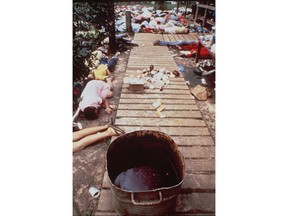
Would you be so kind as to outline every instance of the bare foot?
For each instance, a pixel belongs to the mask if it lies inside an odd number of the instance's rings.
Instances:
[[[113,91],[114,90],[114,86],[112,82],[110,84],[110,90]]]
[[[118,107],[115,105],[114,105],[110,104],[109,107],[110,109],[114,110]]]
[[[126,133],[125,132],[125,131],[117,126],[113,125],[109,125],[109,128],[106,130],[110,131],[108,132],[114,135],[111,136],[118,136]]]

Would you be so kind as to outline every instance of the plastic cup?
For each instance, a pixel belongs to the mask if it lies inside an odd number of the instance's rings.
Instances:
[[[91,187],[89,190],[89,192],[94,199],[98,198],[100,195],[100,190],[94,187]]]

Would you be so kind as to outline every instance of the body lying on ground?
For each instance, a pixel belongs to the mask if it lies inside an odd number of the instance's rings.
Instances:
[[[110,89],[110,85],[100,80],[90,80],[86,85],[82,92],[80,97],[79,108],[84,114],[85,118],[88,120],[93,120],[97,118],[98,118],[99,110],[103,105],[105,107],[105,111],[107,114],[111,114],[112,110],[108,101],[107,102],[107,98],[112,98],[113,94]]]
[[[109,61],[107,57],[103,57],[100,59],[98,67],[97,67],[91,71],[91,72],[88,76],[88,78],[92,79],[101,80],[106,82],[110,85],[110,89],[113,90],[113,78],[112,73],[114,70],[118,60],[118,57],[120,54],[118,51]]]
[[[179,50],[184,51],[189,51],[187,52],[182,52],[182,57],[186,57],[188,58],[194,56],[192,55],[196,56],[196,54],[198,47],[198,43],[196,40],[192,40],[188,41],[180,40],[172,42],[168,41],[163,41],[157,40],[153,42],[154,46],[176,46]],[[208,50],[203,46],[201,46],[200,51],[200,58],[211,58],[211,57]]]

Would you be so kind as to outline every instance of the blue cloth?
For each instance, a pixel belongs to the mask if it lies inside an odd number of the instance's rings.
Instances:
[[[109,70],[112,72],[114,70],[118,60],[118,57],[113,56],[109,61],[107,65]]]
[[[177,65],[179,69],[180,73],[184,73],[185,72],[185,68],[183,66]]]
[[[160,41],[158,45],[161,46],[168,46],[166,45],[170,46],[177,45],[183,45],[194,44],[198,43],[194,40],[186,41],[182,40],[178,40],[178,41],[171,42],[167,41]]]
[[[100,60],[99,64],[107,64],[108,69],[112,72],[114,69],[117,63],[118,59],[118,57],[113,56],[108,62],[108,58],[106,57],[102,57]]]

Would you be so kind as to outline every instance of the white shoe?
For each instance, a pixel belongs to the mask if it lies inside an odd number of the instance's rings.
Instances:
[[[206,80],[203,78],[201,80],[202,84],[206,86],[207,84]]]
[[[79,123],[74,123],[73,121],[73,131],[78,131],[83,129],[83,128],[82,124],[78,122]]]

